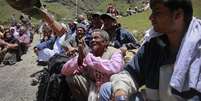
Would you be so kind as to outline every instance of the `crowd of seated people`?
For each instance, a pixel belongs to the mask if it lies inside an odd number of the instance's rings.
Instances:
[[[61,101],[63,89],[64,86],[68,89],[66,93],[70,94],[67,99],[62,100],[65,101],[71,99],[70,101],[189,101],[200,101],[201,97],[201,82],[200,77],[201,67],[201,40],[201,20],[193,17],[193,9],[191,0],[150,0],[150,2],[145,2],[144,8],[136,11],[140,12],[149,8],[149,4],[152,12],[149,18],[152,24],[151,28],[146,31],[144,43],[140,44],[133,36],[134,35],[123,28],[116,18],[118,13],[113,5],[109,5],[108,12],[104,14],[94,13],[89,14],[90,18],[88,20],[82,15],[78,16],[78,19],[68,24],[73,26],[67,26],[57,21],[49,14],[47,9],[39,8],[43,20],[47,25],[47,30],[44,26],[43,32],[43,38],[41,42],[33,48],[38,58],[38,63],[43,62],[48,64],[48,68],[52,73],[48,74],[47,82],[43,90],[46,96],[51,92],[55,94],[51,94],[40,101]],[[13,39],[16,35],[14,28],[2,30],[3,35],[0,41],[0,45],[2,49],[1,54],[5,52],[17,57],[18,48],[28,47],[28,36],[25,25],[19,27],[19,35],[17,39]],[[59,60],[61,55],[64,55],[65,59],[59,64],[50,67],[51,62],[57,62],[55,61],[48,62],[51,60]],[[129,59],[125,59],[128,52],[133,52],[133,54],[128,54]],[[139,48],[139,49],[135,55],[135,50]],[[54,97],[57,99],[50,99]],[[3,62],[5,59],[3,56]],[[65,85],[60,82],[65,83]]]
[[[71,91],[76,98],[77,101],[83,100],[87,100],[94,101],[98,98],[98,94],[100,86],[104,83],[108,81],[111,75],[120,72],[123,68],[123,64],[125,63],[124,58],[126,55],[126,51],[139,48],[140,45],[134,36],[129,32],[122,27],[120,25],[117,21],[116,16],[110,15],[112,14],[106,13],[102,14],[97,12],[92,12],[88,15],[88,19],[81,20],[87,22],[87,23],[72,21],[67,25],[68,27],[64,26],[58,22],[49,14],[47,10],[43,10],[43,20],[46,22],[49,29],[54,33],[52,34],[50,40],[42,42],[35,46],[34,49],[35,52],[38,57],[39,65],[41,61],[47,65],[50,59],[54,58],[54,56],[59,54],[63,54],[70,58],[68,60],[59,70],[60,73],[66,76],[68,85],[72,87]],[[76,93],[76,89],[81,91],[80,93]],[[69,25],[75,25],[75,31],[73,27]],[[44,34],[46,33],[44,28],[43,33]],[[82,85],[78,83],[82,81]],[[87,81],[93,81],[91,82],[85,82]],[[52,68],[57,68],[56,66]],[[106,77],[103,75],[107,75]]]
[[[6,65],[11,65],[16,63],[17,62],[22,60],[21,56],[25,54],[30,46],[33,35],[30,35],[31,32],[32,34],[32,30],[31,23],[27,24],[24,23],[28,22],[32,22],[29,20],[22,22],[19,18],[19,20],[15,17],[17,16],[12,16],[12,17],[11,21],[9,25],[0,25],[0,63],[2,63]]]

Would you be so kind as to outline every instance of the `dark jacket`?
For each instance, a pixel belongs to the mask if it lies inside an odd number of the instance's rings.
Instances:
[[[167,36],[164,35],[159,37],[151,39],[150,41],[146,43],[141,47],[139,51],[136,55],[125,67],[126,70],[131,74],[132,78],[134,78],[139,86],[144,85],[145,83],[146,87],[153,89],[158,89],[159,87],[159,81],[160,67],[164,65],[170,64],[174,64],[176,57],[177,51],[173,52],[171,52],[168,46]]]
[[[140,47],[140,43],[139,45],[136,39],[135,39],[131,33],[120,27],[116,29],[115,33],[116,33],[115,37],[111,41],[112,46],[116,47],[114,48],[119,48],[123,46],[124,46],[128,49],[135,49]]]

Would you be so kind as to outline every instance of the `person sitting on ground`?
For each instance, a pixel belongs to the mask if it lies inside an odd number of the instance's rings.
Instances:
[[[75,21],[71,19],[68,21],[69,31],[68,30],[69,35],[68,36],[70,37],[72,35],[76,32],[76,25],[77,25]]]
[[[128,17],[129,16],[132,15],[136,13],[136,11],[131,9],[131,7],[129,7],[126,12],[127,12]]]
[[[88,27],[89,26],[89,22],[88,21],[85,17],[85,16],[81,14],[81,15],[78,16],[77,21],[78,23],[83,24]]]
[[[16,30],[19,34],[20,28],[22,25],[21,23],[17,23],[17,25],[15,27]]]
[[[2,49],[7,51],[4,51],[5,53],[4,57],[3,62],[6,66],[7,64],[11,65],[16,63],[16,62],[21,60],[21,49],[19,45],[19,41],[14,37],[12,31],[11,33],[11,29],[10,31],[9,29],[5,31],[4,37],[4,41],[10,44],[12,44],[12,47],[4,47],[4,49]]]
[[[8,49],[8,48],[13,49],[17,47],[17,45],[16,44],[12,44],[8,43],[1,39],[0,40],[0,48],[1,46],[0,53],[0,63],[2,63],[2,61],[3,61]],[[6,64],[7,64],[7,63],[6,62]]]
[[[87,45],[91,46],[90,45],[90,42],[92,38],[91,33],[92,35],[92,32],[96,29],[101,29],[103,27],[103,23],[100,17],[101,13],[97,12],[89,12],[88,17],[88,19],[90,22],[89,28],[87,29],[86,36],[86,41]]]
[[[79,40],[78,49],[78,55],[72,58],[64,64],[63,68],[61,70],[61,74],[65,75],[68,85],[70,88],[73,95],[77,101],[87,101],[94,101],[98,98],[96,94],[99,92],[99,88],[103,83],[108,81],[111,75],[117,73],[121,71],[124,63],[122,54],[120,50],[109,46],[109,36],[107,32],[103,30],[99,29],[96,29],[92,34],[93,40],[92,38],[91,45],[91,52],[88,53],[84,51],[85,46],[84,45],[84,40]]]
[[[201,39],[201,20],[193,17],[193,9],[191,0],[150,0],[150,5],[152,12],[149,18],[152,24],[153,28],[149,29],[147,33],[151,36],[141,47],[137,53],[129,63],[125,65],[124,70],[121,72],[112,76],[111,77],[110,82],[103,84],[100,91],[100,95],[101,101],[110,101],[112,97],[116,101],[122,100],[125,101],[131,101],[132,99],[138,91],[141,86],[146,85],[144,97],[146,101],[185,101],[192,98],[192,101],[198,101],[191,97],[201,95],[200,70],[200,65],[201,57],[200,53]]]
[[[27,28],[25,26],[21,26],[19,31],[19,35],[18,40],[23,53],[24,54],[27,52],[28,48],[30,45],[30,38],[27,34]]]
[[[10,27],[10,31],[14,37],[14,38],[18,39],[19,38],[19,34],[16,29],[16,27]]]
[[[116,48],[120,48],[121,49],[123,54],[125,55],[127,50],[139,48],[140,46],[141,45],[137,42],[136,38],[133,37],[133,35],[121,27],[119,23],[118,25],[116,18],[110,14],[105,13],[107,14],[101,14],[101,18],[103,21],[104,26],[103,29],[105,30],[109,33],[110,37],[110,45]]]
[[[86,38],[85,40],[86,36],[85,37],[86,33],[86,26],[82,24],[78,24],[76,30],[76,34],[71,36],[71,37],[67,39],[64,41],[63,40],[62,46],[65,50],[66,51],[66,55],[71,56],[71,55],[75,55],[76,53],[77,51],[78,53],[78,46],[79,40],[84,40],[85,46],[88,47],[88,45],[86,43]],[[87,47],[86,49],[88,49]]]
[[[34,51],[38,57],[38,61],[37,59],[39,65],[45,65],[47,64],[49,59],[54,55],[57,53],[61,53],[65,51],[64,50],[61,46],[62,43],[65,39],[65,33],[62,37],[58,37],[56,36],[52,37],[47,41],[45,41],[39,44],[34,47]]]
[[[4,40],[4,36],[1,40],[0,38],[0,46],[3,47],[15,47],[15,45],[10,44],[5,41]],[[5,33],[5,32],[4,31],[4,33]],[[3,33],[3,35],[4,35],[4,34]]]
[[[40,43],[45,42],[46,42],[51,39],[52,36],[51,35],[53,34],[52,30],[48,27],[49,26],[45,24],[42,29],[42,33],[43,35],[41,41],[40,39]]]
[[[45,21],[53,32],[55,37],[50,40],[46,42],[41,43],[41,44],[36,46],[35,48],[34,46],[34,51],[38,57],[39,64],[43,65],[47,65],[48,64],[48,60],[54,55],[57,53],[61,53],[65,51],[64,50],[61,46],[62,42],[67,38],[64,37],[68,36],[69,31],[66,26],[64,26],[60,23],[54,19],[54,17],[50,14],[49,14],[47,9],[45,9],[41,8],[40,11],[43,21]],[[49,47],[53,42],[53,46],[52,49],[49,49]]]
[[[90,20],[90,24],[89,29],[92,30],[91,32],[93,32],[94,29],[101,29],[102,26],[103,28],[103,23],[101,17],[100,18],[101,14],[100,12],[89,12],[88,17],[89,22]]]

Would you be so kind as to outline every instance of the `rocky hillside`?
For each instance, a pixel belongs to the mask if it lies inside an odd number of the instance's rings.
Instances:
[[[136,6],[140,7],[142,3],[141,2],[145,0],[41,0],[42,3],[47,6],[47,9],[53,14],[54,14],[57,20],[65,19],[74,18],[76,14],[81,14],[91,10],[96,11],[105,12],[107,7],[108,3],[111,3],[119,10],[120,14],[124,15],[126,13],[126,9],[130,7],[133,8]],[[6,0],[0,0],[0,24],[4,24],[9,23],[9,20],[12,14],[14,14],[17,16],[21,15],[20,14],[20,12],[11,8],[7,3]],[[194,15],[200,17],[201,15],[200,11],[201,9],[200,4],[201,6],[201,4],[200,0],[192,0],[194,8]],[[33,19],[33,22],[37,23],[37,19]]]
[[[41,0],[42,4],[46,5],[47,9],[56,16],[57,19],[66,18],[70,18],[75,17],[76,14],[81,14],[92,10],[105,12],[106,8],[108,3],[112,3],[116,6],[117,6],[120,11],[124,11],[125,9],[125,8],[129,7],[129,5],[135,1],[137,0]],[[0,23],[9,23],[9,19],[12,14],[14,14],[18,16],[20,13],[20,12],[13,9],[7,4],[6,0],[0,0]]]
[[[79,14],[83,13],[89,10],[93,10],[97,8],[97,6],[102,2],[100,1],[105,1],[103,0],[42,0],[42,3],[48,6],[46,7],[48,8],[53,12],[55,12],[52,8],[55,8],[51,5],[55,5],[59,6],[55,9],[54,10],[58,9],[62,9],[60,8],[65,7],[68,12],[71,12],[72,15],[75,15],[77,11],[78,15]],[[62,16],[61,14],[60,16]]]

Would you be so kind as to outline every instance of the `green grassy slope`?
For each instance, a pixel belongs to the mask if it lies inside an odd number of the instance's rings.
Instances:
[[[15,10],[10,7],[5,0],[0,0],[0,24],[4,23],[2,24],[8,23],[9,19],[12,14],[16,14],[19,15],[17,13],[19,12]]]
[[[103,2],[97,7],[97,11],[98,10],[102,12],[106,12],[107,6],[109,3],[112,3],[118,10],[120,14],[124,14],[126,10],[130,5],[126,3],[126,0],[103,0]]]
[[[134,32],[134,36],[136,36],[139,41],[143,36],[144,32],[144,31],[150,27],[151,25],[150,26],[150,21],[148,20],[149,14],[150,16],[151,11],[146,11],[148,12],[145,12],[134,15],[127,17],[123,17],[119,19],[119,21],[122,25],[124,27],[128,29],[129,31]],[[196,16],[196,17],[201,19],[201,1],[199,0],[192,0],[193,6],[194,13],[193,11],[194,16]]]
[[[56,16],[57,20],[60,20],[62,18],[71,18],[73,14],[69,8],[60,4],[61,3],[50,3],[48,4],[46,3],[48,11],[52,13]]]
[[[150,23],[148,19],[149,15],[150,15],[150,11],[148,11],[134,15],[126,17],[119,18],[119,22],[121,23],[123,27],[127,28],[130,32],[133,32],[135,37],[139,40],[144,36],[143,34],[145,30],[146,30],[150,27]]]
[[[192,0],[193,4],[193,8],[194,12],[193,11],[194,15],[195,16],[201,19],[201,0]]]
[[[75,17],[76,13],[75,15],[76,11],[75,13],[76,6],[75,6],[76,4],[75,0],[63,0],[58,2],[54,2],[50,3],[44,1],[48,1],[46,0],[41,0],[43,4],[47,5],[47,10],[48,8],[49,12],[53,14],[57,20],[61,20],[61,18],[68,19],[74,17]],[[0,0],[0,24],[7,24],[9,23],[9,19],[12,14],[16,14],[16,15],[18,18],[21,12],[17,11],[12,8],[7,4],[6,0]],[[97,2],[100,0],[77,0],[78,2],[78,12],[79,14],[83,13],[88,9],[94,9],[94,7],[98,7],[96,5],[101,2]],[[35,19],[32,20],[34,21],[32,22],[37,23],[37,20]]]

